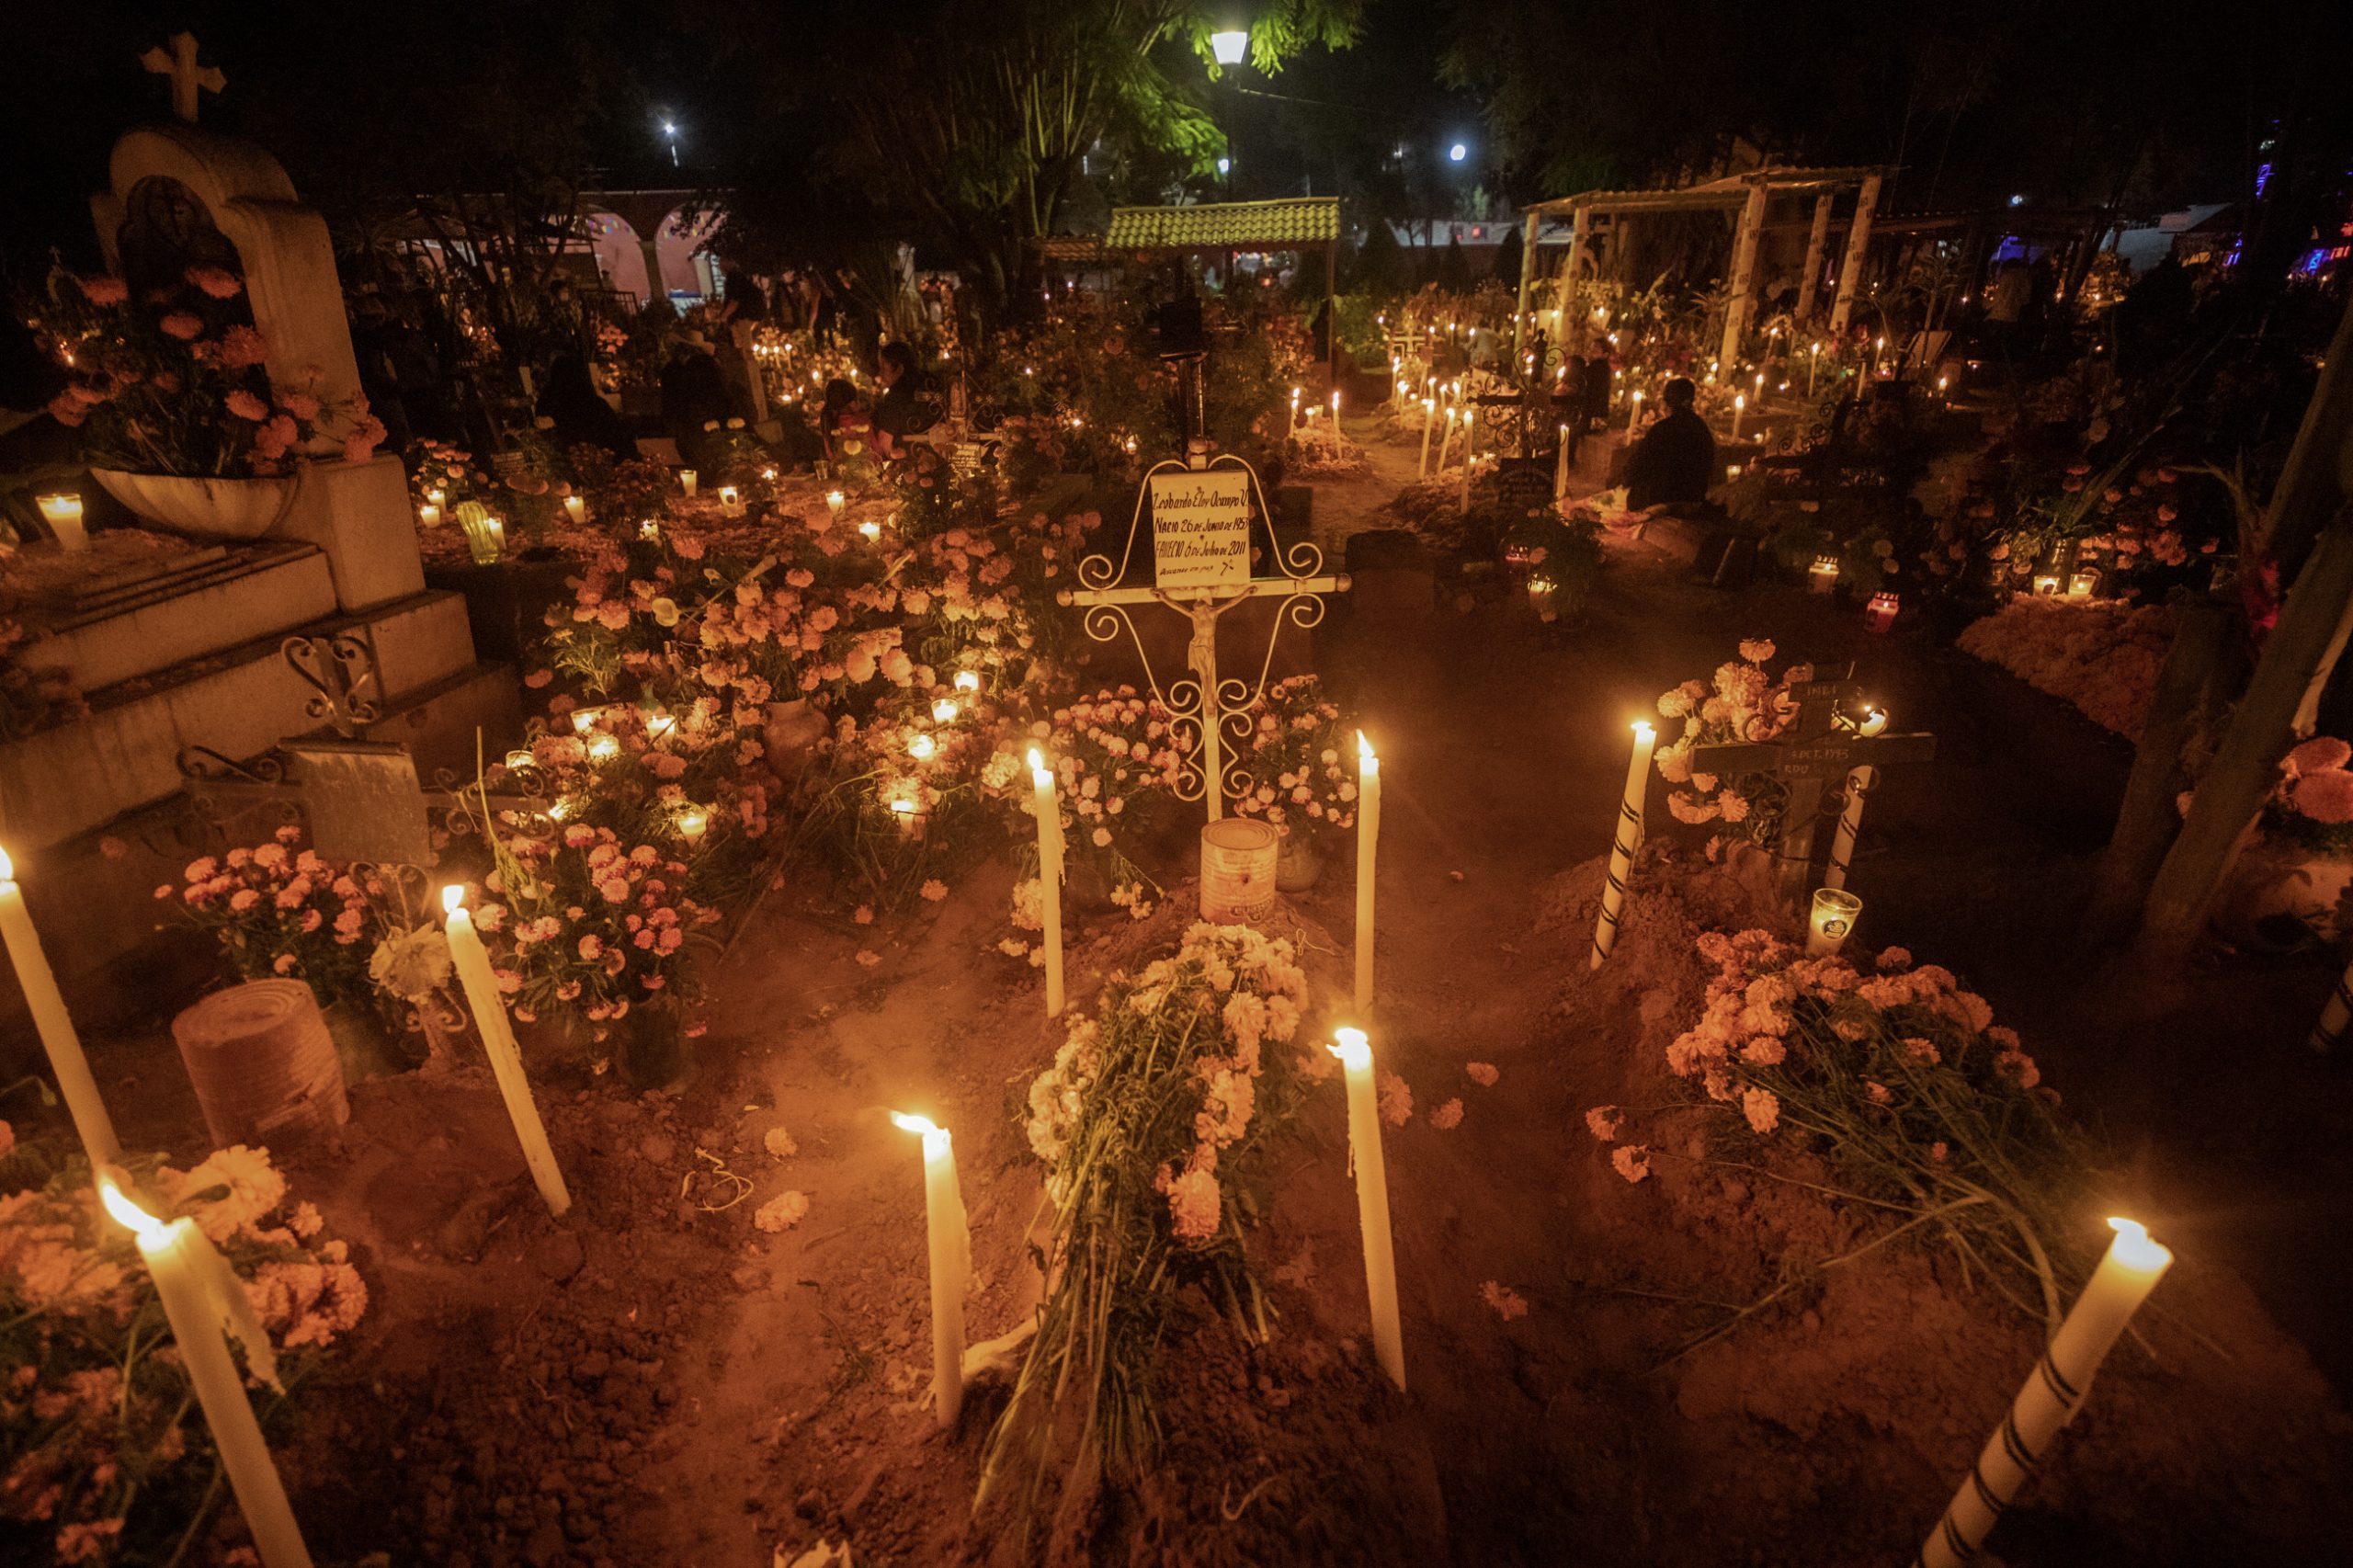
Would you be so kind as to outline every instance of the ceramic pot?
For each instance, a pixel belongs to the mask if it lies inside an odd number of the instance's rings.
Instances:
[[[241,479],[155,475],[93,468],[90,472],[107,491],[142,519],[194,538],[222,540],[244,540],[263,537],[276,528],[290,507],[301,481],[295,476]]]
[[[1282,835],[1278,851],[1275,877],[1277,890],[1286,893],[1305,892],[1318,882],[1324,867],[1324,857],[1313,835],[1306,831],[1286,829]]]

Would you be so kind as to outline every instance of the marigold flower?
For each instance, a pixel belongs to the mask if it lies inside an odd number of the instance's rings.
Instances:
[[[1649,1166],[1649,1153],[1646,1146],[1635,1145],[1621,1145],[1612,1153],[1612,1164],[1617,1172],[1630,1184],[1639,1183],[1651,1174]]]

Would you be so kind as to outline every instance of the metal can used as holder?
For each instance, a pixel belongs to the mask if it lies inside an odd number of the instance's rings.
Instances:
[[[1199,890],[1200,911],[1203,919],[1222,923],[1250,922],[1271,914],[1276,897],[1279,836],[1273,825],[1255,819],[1229,818],[1207,824],[1201,831]]]

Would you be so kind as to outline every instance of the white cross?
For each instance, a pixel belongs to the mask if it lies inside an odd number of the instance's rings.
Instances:
[[[152,47],[139,57],[146,72],[170,76],[174,114],[189,124],[197,123],[199,89],[218,94],[225,88],[225,74],[216,67],[199,67],[197,62],[198,44],[192,34],[183,31],[171,36],[168,51],[164,46]]]

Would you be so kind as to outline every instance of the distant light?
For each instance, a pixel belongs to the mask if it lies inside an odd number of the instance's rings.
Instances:
[[[1230,174],[1231,166],[1231,160],[1226,157],[1220,157],[1217,161],[1216,167],[1220,176],[1224,176]]]
[[[1465,144],[1458,142],[1449,147],[1448,155],[1450,161],[1457,163],[1463,162],[1467,156],[1467,148]]]
[[[1222,30],[1211,35],[1210,40],[1214,59],[1221,65],[1236,65],[1243,62],[1248,45],[1248,32],[1241,30]]]
[[[673,121],[665,120],[662,126],[663,132],[666,135],[674,136],[677,134],[677,129]]]
[[[2016,208],[2023,206],[2027,199],[2022,192],[2009,196],[2007,204],[2012,208]]]

